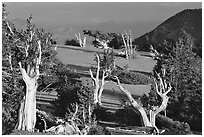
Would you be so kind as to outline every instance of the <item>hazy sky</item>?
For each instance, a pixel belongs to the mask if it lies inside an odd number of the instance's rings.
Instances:
[[[126,21],[124,20],[133,21],[142,21],[146,20],[155,21],[164,21],[173,15],[185,9],[190,8],[202,8],[202,3],[195,2],[195,3],[181,3],[176,2],[172,3],[163,2],[148,2],[144,3],[134,2],[131,3],[127,2],[120,2],[104,3],[98,2],[94,3],[86,2],[85,3],[79,2],[74,3],[72,2],[32,2],[24,3],[26,2],[7,2],[7,11],[10,12],[9,18],[14,18],[26,19],[32,13],[35,21],[39,21],[44,23],[63,24],[75,24],[104,22],[113,20],[118,21]]]

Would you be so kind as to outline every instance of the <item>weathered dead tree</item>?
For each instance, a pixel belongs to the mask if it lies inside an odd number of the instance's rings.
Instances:
[[[133,54],[133,48],[132,41],[132,37],[131,30],[128,35],[127,31],[125,37],[123,33],[122,36],[122,37],[125,48],[125,52],[126,58],[127,59],[131,58]]]
[[[45,130],[45,132],[51,132],[56,134],[71,135],[87,135],[91,127],[91,126],[88,122],[88,125],[85,121],[85,118],[82,122],[78,117],[79,107],[77,103],[76,102],[75,111],[76,112],[70,113],[71,116],[72,117],[67,120],[59,119],[58,118],[57,123],[60,123],[56,126],[53,126],[48,129]],[[80,123],[82,123],[85,127],[82,129],[79,128],[77,123],[79,123],[76,121],[80,121]],[[85,113],[82,114],[85,115]]]
[[[94,78],[92,70],[90,68],[89,73],[93,81],[94,91],[94,102],[95,106],[97,104],[101,105],[101,97],[104,87],[105,83],[107,83],[107,81],[105,81],[105,78],[109,77],[108,76],[108,70],[104,69],[102,71],[102,77],[100,81],[99,77],[101,68],[100,63],[100,59],[99,55],[95,54],[97,61],[96,60],[97,64],[97,68],[96,75]]]
[[[172,88],[170,84],[171,83],[167,84],[166,80],[161,78],[160,74],[157,73],[157,75],[158,81],[155,77],[154,80],[156,87],[156,92],[160,97],[162,101],[162,103],[158,106],[152,106],[149,112],[149,119],[144,107],[132,97],[131,93],[126,89],[122,86],[117,76],[115,76],[115,77],[117,81],[117,85],[122,92],[127,96],[130,103],[134,110],[139,111],[141,115],[144,126],[146,126],[155,127],[155,128],[157,131],[158,134],[159,132],[159,131],[157,127],[156,128],[155,120],[157,114],[166,109],[169,98],[167,95],[171,90]],[[163,71],[164,73],[165,73],[165,71]]]
[[[19,119],[18,128],[16,129],[21,130],[34,131],[34,128],[36,120],[36,93],[38,84],[37,81],[39,77],[40,73],[39,72],[39,66],[41,62],[41,53],[42,55],[41,46],[41,41],[39,40],[37,41],[38,47],[38,56],[35,60],[35,63],[27,64],[26,65],[27,71],[24,67],[23,69],[21,62],[19,62],[19,67],[24,81],[26,85],[26,94],[23,99],[21,103],[19,114]],[[28,51],[29,45],[27,45],[26,48],[26,58],[28,55]]]
[[[80,35],[80,34],[79,32],[77,37],[77,34],[75,34],[76,37],[78,42],[79,42],[80,47],[85,47],[86,45],[86,37],[84,37],[83,42]]]

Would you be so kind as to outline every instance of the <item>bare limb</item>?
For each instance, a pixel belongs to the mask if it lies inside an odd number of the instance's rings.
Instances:
[[[106,79],[109,75],[110,74],[106,73],[108,71],[105,71],[104,79]]]
[[[159,77],[159,81],[155,81],[157,80],[155,79],[154,79],[156,87],[156,91],[158,95],[162,98],[162,102],[160,106],[153,111],[152,113],[156,114],[155,115],[162,111],[166,109],[169,98],[167,95],[171,90],[172,88],[170,84],[169,85],[168,89],[165,88],[164,85],[167,85],[165,80],[162,80],[162,79],[159,74],[156,75]],[[159,92],[158,86],[158,82],[159,82],[160,90]],[[163,93],[162,91],[163,89]]]
[[[84,125],[86,120],[85,113],[85,107],[83,107],[83,111],[82,114]]]
[[[23,77],[24,81],[28,81],[30,78],[27,74],[25,69],[23,68],[22,67],[21,62],[17,63],[19,64],[20,70]]]
[[[11,28],[8,22],[6,22],[7,26],[8,27],[10,32],[11,32],[12,35],[14,35],[14,33]]]
[[[45,91],[48,87],[52,85],[52,83],[49,84],[44,88],[39,92],[41,92]]]
[[[96,82],[96,78],[94,78],[92,70],[90,68],[89,73],[93,81]]]
[[[131,29],[129,33],[130,37],[129,36],[130,44],[130,54],[132,55],[133,54],[132,45],[132,38]]]
[[[120,83],[120,82],[117,76],[115,76],[116,80],[117,80],[117,84],[120,90],[124,93],[126,93],[124,94],[128,97],[129,101],[135,110],[139,111],[142,117],[144,125],[147,126],[151,126],[151,124],[144,109],[140,104],[139,106],[139,102],[138,104],[136,100],[135,102],[135,100],[132,96],[130,92],[124,88],[123,87]]]
[[[11,54],[10,52],[8,57],[9,59],[9,63],[11,71],[13,71],[12,62]]]
[[[155,85],[157,94],[161,96],[161,92],[159,92],[158,83],[157,85],[157,80],[154,78]]]
[[[41,49],[41,41],[39,40],[36,42],[38,43],[38,47],[39,57],[37,58],[38,60],[37,61],[37,65],[40,65],[41,61],[42,52]]]
[[[35,30],[34,32],[30,31],[30,42],[31,42],[35,33]]]
[[[120,81],[116,75],[115,77],[117,81],[117,85],[121,91],[125,93],[127,96],[129,100],[133,107],[137,108],[141,108],[141,106],[135,101],[130,92],[123,87],[120,83]]]
[[[22,48],[25,49],[25,47],[21,46],[19,46],[17,45],[18,48]]]
[[[38,43],[38,47],[39,57],[37,58],[36,67],[36,73],[37,75],[36,76],[38,77],[40,73],[39,70],[39,65],[40,67],[42,53],[41,48],[41,41],[39,40],[36,42]]]
[[[91,105],[89,101],[88,112],[89,124],[91,123]]]
[[[85,47],[86,43],[86,37],[84,37],[83,42],[83,47]]]
[[[128,54],[127,49],[128,51],[127,46],[127,44],[125,40],[124,35],[122,33],[122,37],[125,48],[125,51],[126,59],[128,59]]]
[[[95,55],[97,59],[97,68],[96,79],[99,79],[100,66],[100,60],[99,55],[95,53]]]
[[[71,119],[74,120],[76,116],[76,115],[78,112],[78,104],[76,102],[76,106],[75,111]]]
[[[165,96],[171,91],[172,87],[169,83],[169,88],[168,89],[164,94]]]

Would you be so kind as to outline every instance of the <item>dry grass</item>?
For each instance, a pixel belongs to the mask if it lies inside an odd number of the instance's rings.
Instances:
[[[58,53],[57,57],[65,64],[69,64],[81,66],[86,67],[95,66],[96,63],[94,61],[95,56],[94,55],[95,52],[103,53],[103,49],[99,49],[94,47],[88,46],[84,48],[69,46],[65,46],[57,49]],[[130,70],[145,72],[151,72],[156,62],[151,58],[149,57],[141,56],[137,59],[131,59],[127,60],[123,58],[119,57],[116,57],[115,61],[117,62],[115,63],[121,67],[128,65]],[[144,54],[142,51],[141,54]],[[118,52],[118,50],[115,51]],[[139,53],[140,55],[140,52]]]
[[[110,102],[110,100],[112,100],[114,104],[120,104],[119,99],[118,101],[118,97],[119,97],[125,100],[129,100],[128,99],[124,94],[117,86],[116,84],[112,82],[109,82],[105,84],[104,87],[102,98],[102,102],[108,102],[106,101]],[[143,94],[147,94],[146,95],[150,92],[151,86],[149,85],[134,85],[126,84],[122,84],[124,87],[125,88],[132,94],[135,99],[142,96]],[[87,85],[89,82],[89,86],[91,86],[92,81],[91,78],[83,77],[81,79],[84,85]]]

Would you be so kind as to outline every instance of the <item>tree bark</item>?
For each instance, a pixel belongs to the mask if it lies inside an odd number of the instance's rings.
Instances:
[[[109,76],[107,75],[105,70],[103,70],[102,78],[101,82],[101,86],[100,86],[98,98],[100,106],[102,104],[101,100],[102,96],[102,91],[103,93],[105,83],[106,83],[108,82],[104,80]]]
[[[24,69],[21,68],[23,73],[22,72],[24,82],[26,83],[26,94],[21,104],[19,118],[19,123],[20,121],[18,128],[20,130],[24,130],[33,132],[36,120],[36,97],[37,85],[37,81],[36,77],[32,78],[31,78],[26,74]]]
[[[122,92],[125,93],[126,96],[128,97],[129,101],[135,110],[140,112],[143,122],[144,126],[152,126],[143,107],[136,102],[138,101],[135,101],[135,100],[132,96],[130,92],[127,90],[121,85],[119,80],[118,77],[116,77],[117,81],[117,85]]]
[[[19,117],[18,130],[24,130],[33,132],[34,130],[35,125],[36,121],[36,99],[37,85],[38,87],[37,81],[39,77],[39,66],[41,62],[41,53],[42,55],[41,48],[41,41],[37,41],[38,45],[39,57],[37,57],[36,62],[36,64],[32,66],[27,64],[27,73],[26,71],[24,68],[23,69],[20,61],[19,64],[19,65],[22,76],[24,81],[26,85],[26,94],[22,100],[19,112]]]
[[[101,100],[102,93],[104,88],[104,86],[106,82],[105,83],[105,78],[108,77],[108,74],[106,74],[106,70],[103,70],[102,78],[100,82],[99,76],[100,74],[100,68],[101,70],[100,65],[100,60],[99,55],[95,54],[97,59],[97,68],[96,77],[94,78],[91,68],[89,71],[89,73],[93,81],[94,89],[94,104],[102,105]]]
[[[25,95],[24,97],[20,104],[19,114],[18,125],[17,129],[20,130],[25,130],[21,128],[25,127],[24,124],[23,120],[24,122],[23,114],[25,106]]]
[[[149,111],[149,120],[148,118],[144,108],[132,97],[131,93],[127,90],[121,85],[119,80],[117,76],[115,76],[115,77],[117,81],[117,85],[122,92],[128,97],[128,99],[135,111],[139,111],[141,115],[143,122],[144,126],[148,126],[155,127],[155,128],[158,134],[159,132],[158,128],[157,128],[155,123],[156,115],[162,111],[166,109],[169,98],[167,95],[171,90],[172,88],[170,84],[169,86],[165,83],[166,81],[161,79],[160,75],[158,75],[159,81],[155,81],[157,80],[155,79],[154,78],[156,86],[156,90],[157,94],[161,97],[162,101],[161,105],[159,106],[154,106],[152,110]],[[159,82],[159,87],[158,85]]]
[[[99,81],[98,76],[100,75],[97,74],[95,79],[91,70],[90,68],[89,72],[93,81],[94,91],[94,98],[93,96],[94,100],[94,104],[97,104],[98,102],[98,97],[99,85]],[[97,69],[97,73],[100,73],[98,71]]]
[[[96,77],[94,78],[91,68],[89,71],[91,77],[93,81],[94,91],[94,102],[95,106],[99,101],[98,100],[98,94],[100,86],[99,83],[99,79],[100,65],[100,60],[98,55],[96,54],[95,54],[97,58],[97,68]]]

